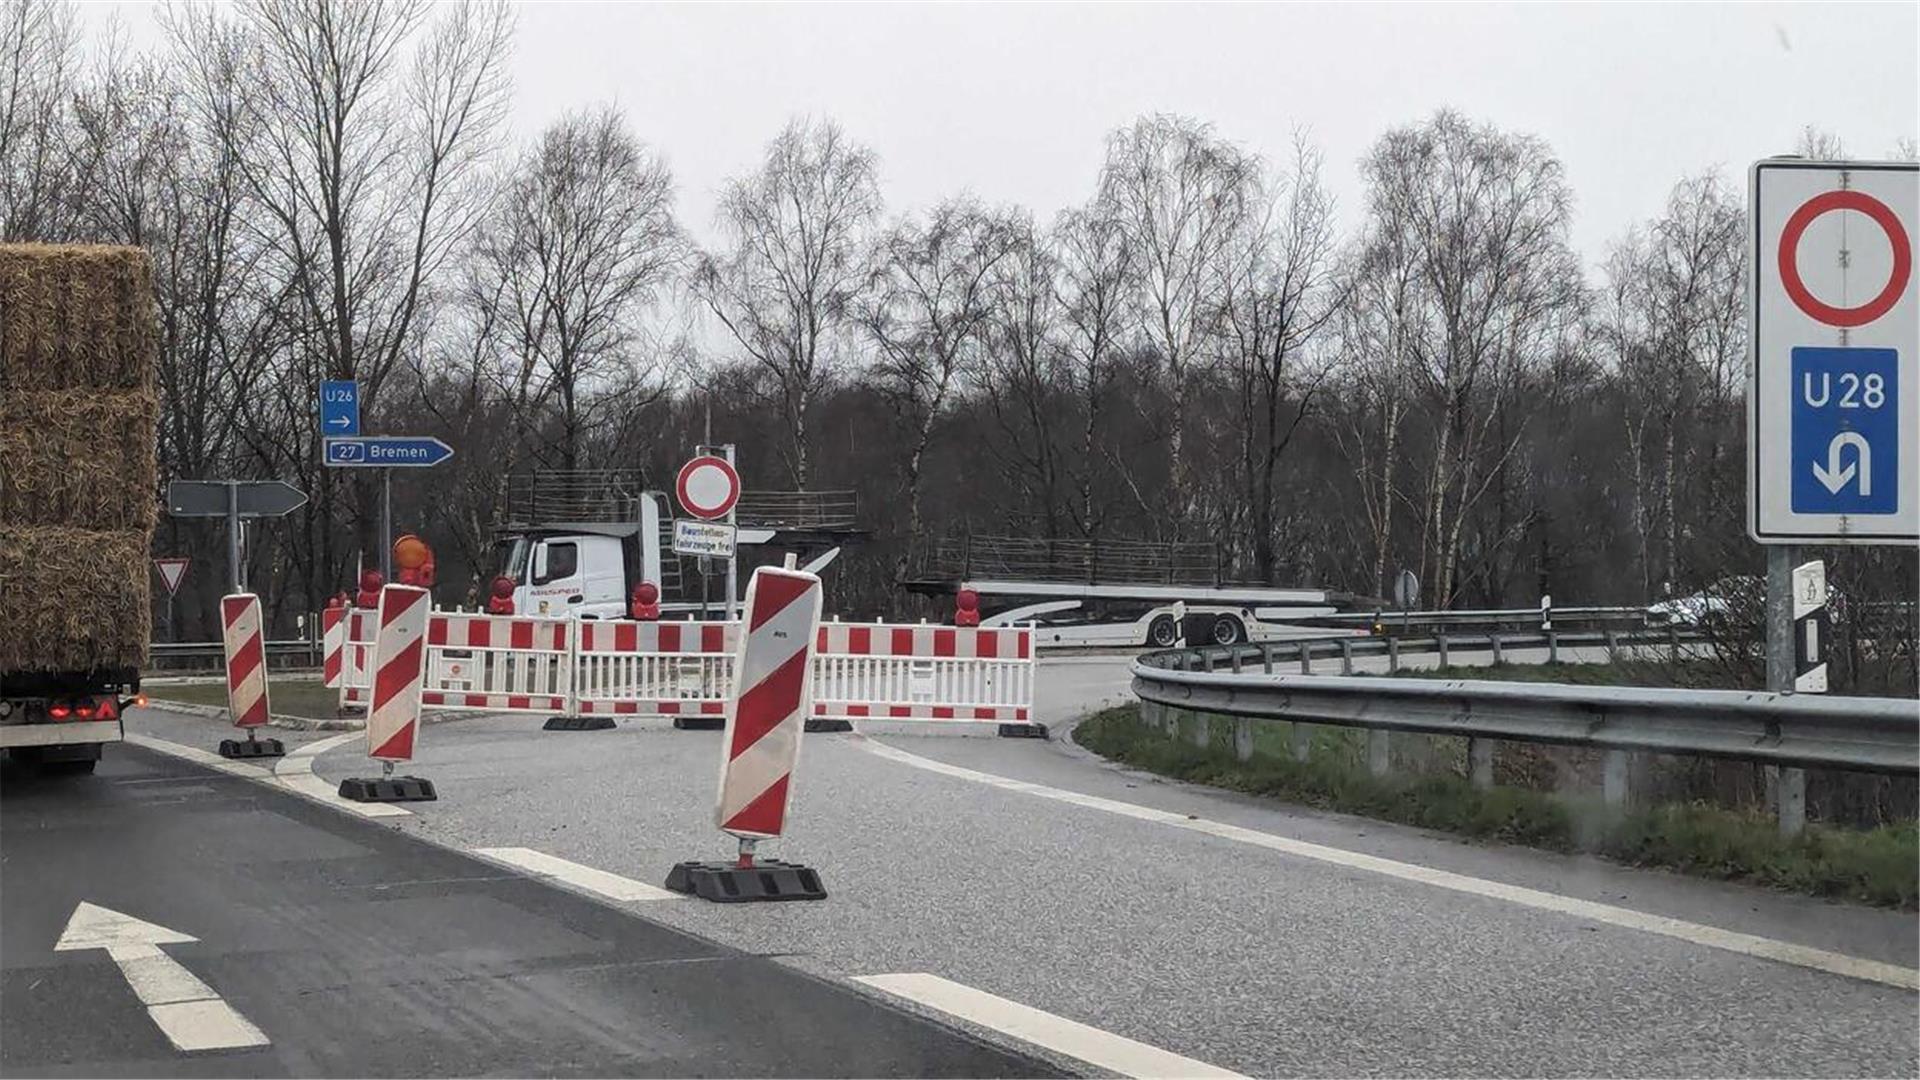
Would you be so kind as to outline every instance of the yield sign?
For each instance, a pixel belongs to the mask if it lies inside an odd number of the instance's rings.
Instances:
[[[190,557],[163,557],[152,560],[170,595],[175,595],[190,565]]]

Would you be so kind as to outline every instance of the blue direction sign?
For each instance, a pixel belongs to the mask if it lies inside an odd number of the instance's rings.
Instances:
[[[329,438],[360,435],[358,383],[354,381],[323,381],[320,385],[320,426],[323,437]]]
[[[328,439],[325,443],[324,464],[330,467],[365,467],[369,468],[432,467],[453,456],[453,450],[437,438],[388,436]]]
[[[1896,350],[1889,348],[1798,347],[1791,349],[1792,402],[1790,416],[1792,464],[1791,508],[1794,513],[1881,515],[1898,513],[1900,444],[1899,359]]]

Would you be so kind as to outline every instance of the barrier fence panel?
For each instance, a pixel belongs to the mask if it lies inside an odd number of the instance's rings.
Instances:
[[[723,716],[733,683],[739,623],[572,620],[435,612],[429,624],[424,706],[444,709],[642,717]],[[931,625],[832,623],[819,626],[812,661],[813,715],[822,718],[1028,723],[1032,716],[1035,659],[1032,627],[960,628]],[[339,675],[343,702],[365,704],[370,698],[374,612],[357,610],[349,613]]]
[[[574,620],[434,612],[428,624],[428,663],[422,704],[429,707],[504,712],[569,713],[572,695]]]
[[[1009,723],[1030,721],[1034,682],[1032,628],[962,628],[925,625],[852,624],[834,623],[819,627],[814,660],[814,715],[838,719],[951,720]]]
[[[575,701],[580,715],[680,716],[685,715],[723,716],[733,680],[733,654],[740,625],[736,622],[641,622],[623,621],[581,621],[575,658]]]

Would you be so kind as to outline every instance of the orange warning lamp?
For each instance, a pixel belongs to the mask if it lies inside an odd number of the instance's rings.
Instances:
[[[659,589],[653,582],[643,581],[633,587],[630,605],[630,614],[633,619],[646,621],[658,620],[660,616]]]
[[[354,601],[355,606],[362,608],[377,608],[379,600],[379,593],[384,583],[384,578],[377,570],[367,569],[361,573],[359,581],[359,591]]]

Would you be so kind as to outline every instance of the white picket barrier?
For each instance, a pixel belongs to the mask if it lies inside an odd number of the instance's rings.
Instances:
[[[431,708],[572,715],[655,717],[722,717],[732,689],[734,652],[740,623],[576,620],[434,612],[429,623],[425,705]],[[835,622],[819,627],[812,661],[813,715],[822,719],[1031,723],[1034,687],[1034,653],[1031,627],[982,628]],[[341,687],[345,701],[365,703],[370,697],[374,613],[354,610],[349,617]]]
[[[814,663],[814,715],[823,718],[962,721],[1030,723],[1035,678],[1031,628],[962,628],[927,625],[828,623],[818,629]]]
[[[738,622],[581,621],[575,657],[575,700],[579,715],[692,716],[723,717],[733,678],[733,658]]]

